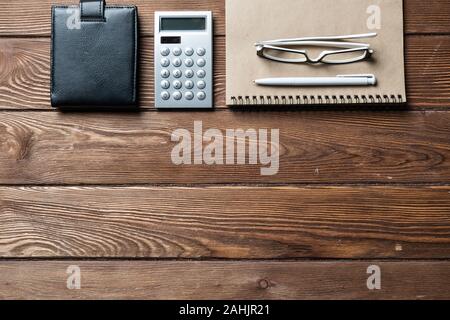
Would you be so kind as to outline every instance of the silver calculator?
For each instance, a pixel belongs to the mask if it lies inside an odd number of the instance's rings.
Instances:
[[[154,52],[155,74],[155,108],[213,108],[213,33],[212,12],[194,12],[182,11],[180,12],[155,12],[155,48]]]

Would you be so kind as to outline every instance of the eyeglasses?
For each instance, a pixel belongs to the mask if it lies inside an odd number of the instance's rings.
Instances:
[[[255,44],[258,56],[264,58],[278,62],[289,63],[304,63],[317,64],[321,63],[328,64],[347,64],[362,61],[370,58],[375,51],[370,48],[370,44],[345,41],[350,40],[376,37],[378,33],[370,33],[364,34],[326,37],[314,37],[290,39],[283,39],[259,42]],[[300,47],[306,47],[337,48],[337,50],[324,50],[315,58],[311,57],[306,49],[300,49]]]

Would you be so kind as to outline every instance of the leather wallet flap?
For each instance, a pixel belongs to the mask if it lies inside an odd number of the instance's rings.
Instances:
[[[81,0],[80,3],[80,15],[81,21],[96,20],[104,20],[105,1],[103,0]]]

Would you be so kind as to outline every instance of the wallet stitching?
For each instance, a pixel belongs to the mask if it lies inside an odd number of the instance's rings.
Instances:
[[[136,86],[137,64],[137,48],[136,44],[137,28],[137,11],[135,6],[107,6],[104,8],[115,9],[134,9],[133,21],[134,25],[133,32],[134,32],[133,39],[134,54],[133,55],[133,74],[132,78],[133,82],[133,93],[132,91],[133,99],[133,103],[136,103]],[[52,45],[51,60],[52,60],[51,65],[51,94],[55,93],[54,92],[54,44],[55,22],[55,9],[58,8],[64,9],[65,8],[69,8],[69,6],[52,6],[52,25],[51,34]]]

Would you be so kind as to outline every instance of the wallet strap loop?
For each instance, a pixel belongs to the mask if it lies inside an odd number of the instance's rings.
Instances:
[[[105,0],[80,0],[80,9],[81,21],[103,21],[105,18],[104,12],[105,10]]]

